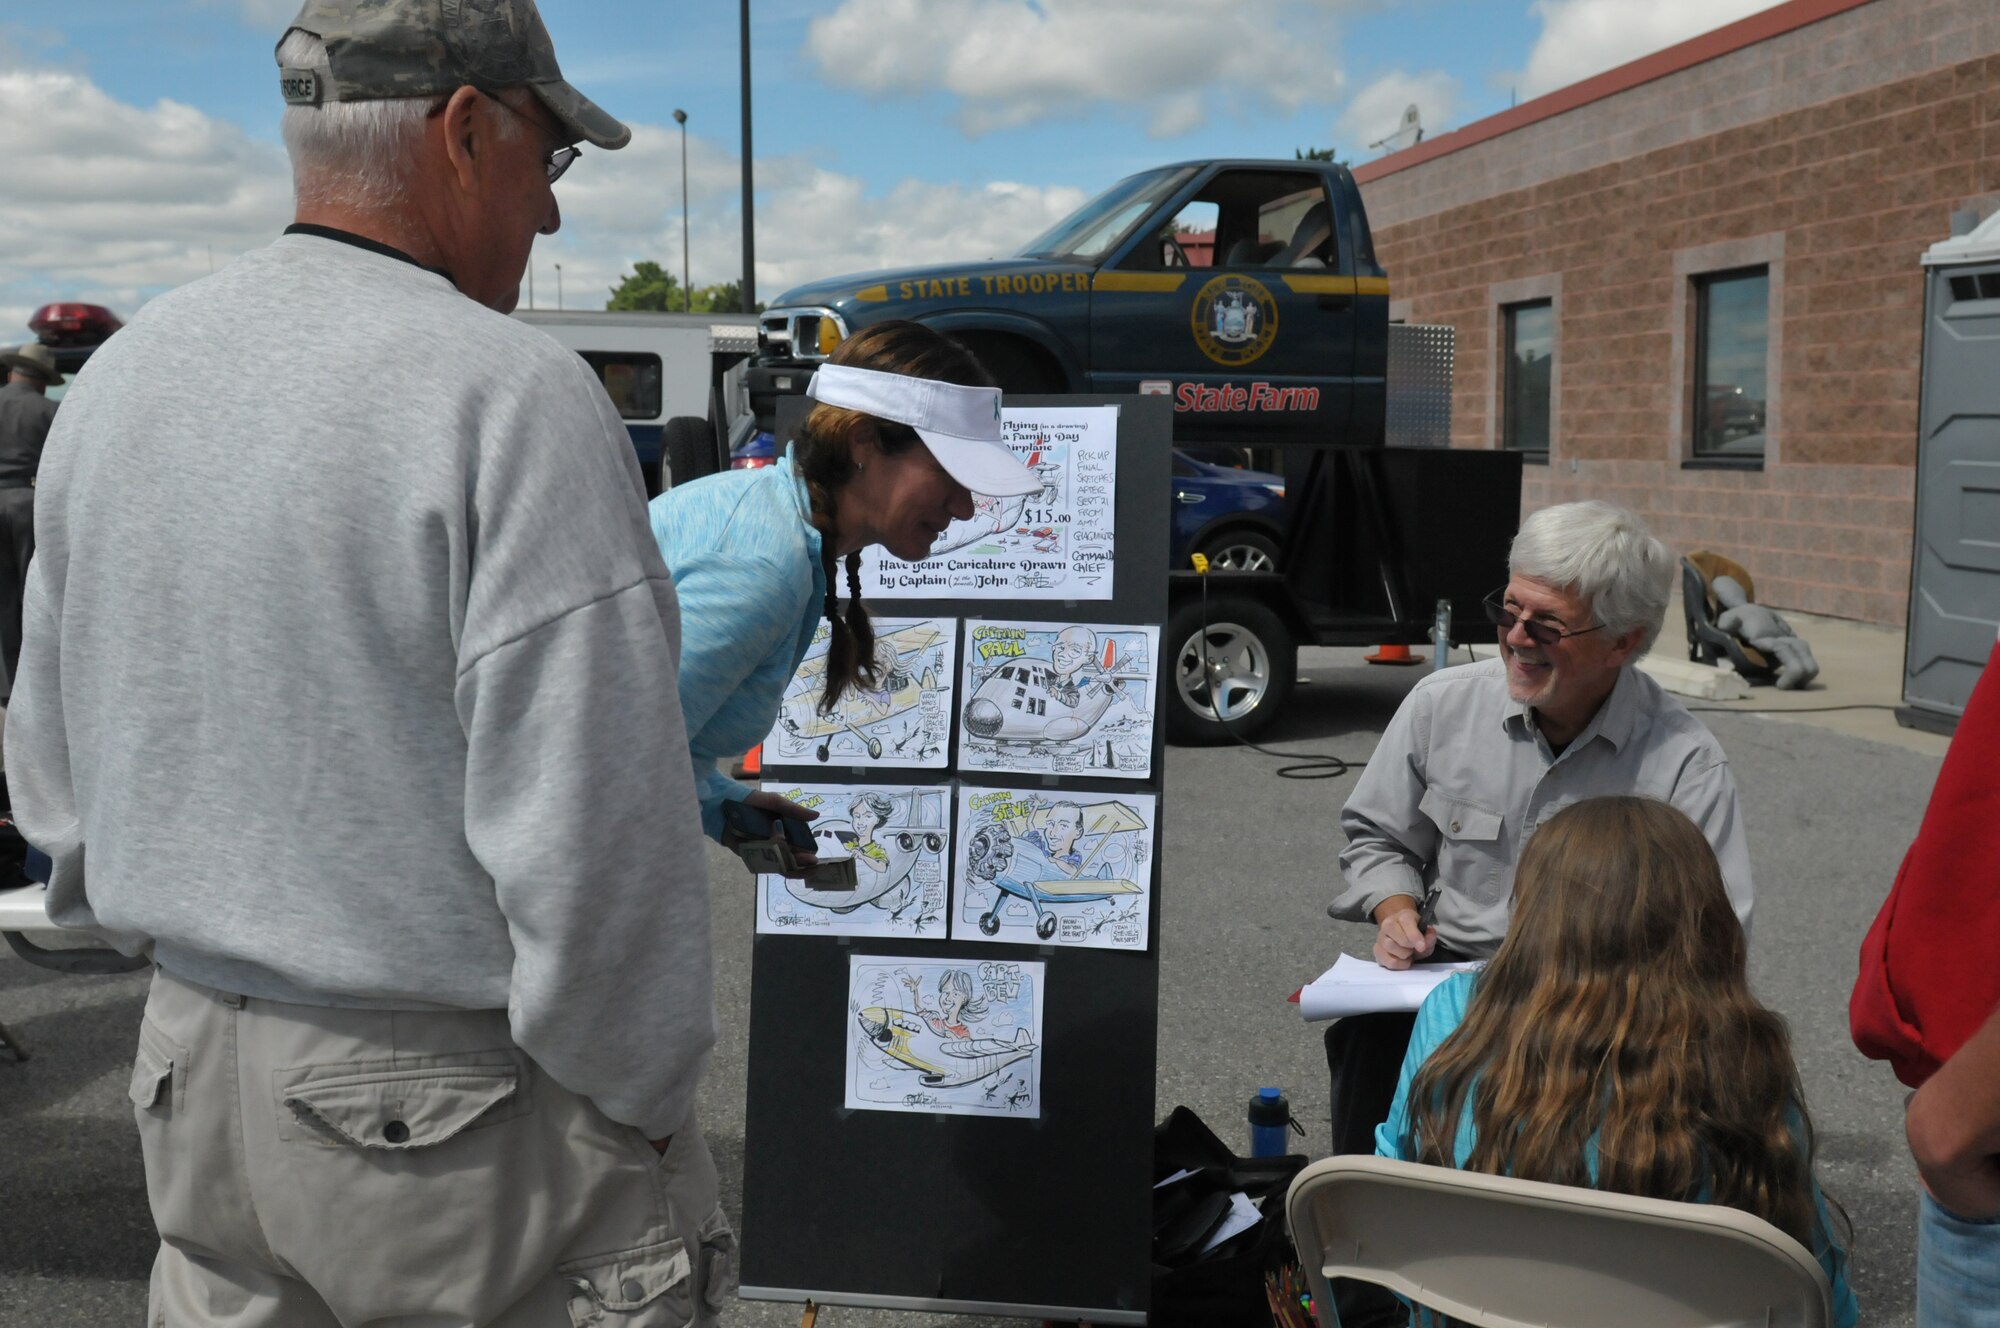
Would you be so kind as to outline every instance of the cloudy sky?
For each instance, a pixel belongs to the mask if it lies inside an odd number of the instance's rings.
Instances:
[[[767,300],[797,282],[875,266],[1006,254],[1120,175],[1161,162],[1217,155],[1290,157],[1295,147],[1329,146],[1360,163],[1414,100],[1430,133],[1442,132],[1769,6],[1772,0],[1020,0],[751,0],[758,294]],[[298,0],[76,0],[0,10],[0,122],[11,126],[0,172],[0,343],[25,337],[28,312],[51,299],[91,299],[128,316],[147,299],[264,242],[290,219],[272,47]],[[540,0],[568,78],[635,128],[633,145],[617,154],[588,151],[558,188],[566,225],[534,253],[536,302],[554,304],[558,262],[568,305],[601,308],[607,289],[634,260],[653,257],[677,270],[681,251],[680,135],[671,111],[686,109],[692,275],[696,285],[734,278],[741,271],[737,11],[730,0]]]

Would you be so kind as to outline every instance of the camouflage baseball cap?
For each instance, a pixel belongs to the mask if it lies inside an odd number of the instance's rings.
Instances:
[[[487,92],[525,84],[572,135],[607,150],[628,144],[631,129],[608,114],[562,78],[551,40],[532,0],[306,0],[287,32],[300,30],[322,39],[328,63],[312,69],[281,66],[281,89],[287,103],[305,105],[447,94],[466,84]]]

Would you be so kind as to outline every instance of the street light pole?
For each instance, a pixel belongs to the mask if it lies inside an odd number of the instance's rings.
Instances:
[[[672,114],[681,131],[681,162],[683,206],[683,286],[684,312],[691,312],[691,289],[689,271],[689,224],[687,166],[687,148],[686,125],[688,117],[685,110],[676,108]]]
[[[742,311],[747,314],[756,313],[754,267],[754,231],[753,208],[750,27],[749,0],[740,0],[740,85],[742,136]]]
[[[558,307],[559,311],[563,309],[562,263],[556,261],[553,265],[556,273],[558,285]]]

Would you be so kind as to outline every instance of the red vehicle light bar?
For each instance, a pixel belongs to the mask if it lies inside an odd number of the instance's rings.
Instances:
[[[88,345],[102,341],[123,326],[122,320],[105,307],[86,303],[60,302],[41,306],[29,320],[28,326],[43,343],[55,346]]]

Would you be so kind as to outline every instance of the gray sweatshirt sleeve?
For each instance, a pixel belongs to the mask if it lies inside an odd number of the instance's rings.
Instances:
[[[59,925],[87,928],[95,924],[84,889],[84,853],[59,683],[59,643],[46,575],[50,558],[29,563],[23,606],[24,634],[4,727],[5,768],[16,823],[28,841],[49,855],[53,866],[48,911]]]
[[[608,1116],[661,1138],[680,1129],[715,1037],[707,877],[679,708],[653,703],[674,665],[652,584],[642,582],[545,624],[485,655],[460,677],[459,704],[467,731],[466,834],[471,849],[491,874],[515,950],[508,1015],[517,1043],[561,1084],[594,1100]]]
[[[1341,814],[1340,822],[1346,841],[1339,858],[1346,886],[1327,909],[1334,918],[1353,921],[1373,921],[1373,910],[1392,895],[1403,894],[1421,900],[1424,894],[1424,867],[1437,854],[1437,827],[1419,809],[1426,788],[1425,759],[1429,724],[1427,690],[1419,687],[1406,696],[1374,751]]]
[[[508,1012],[516,1041],[559,1083],[594,1100],[604,1113],[657,1139],[682,1128],[717,1030],[712,988],[709,887],[684,723],[676,704],[680,619],[672,583],[651,539],[631,448],[615,411],[580,361],[563,351],[564,373],[546,388],[547,431],[528,425],[528,443],[490,457],[477,502],[479,534],[463,624],[457,707],[466,736],[465,831],[469,848],[491,876],[514,949]],[[594,410],[602,437],[577,438],[578,420]]]

